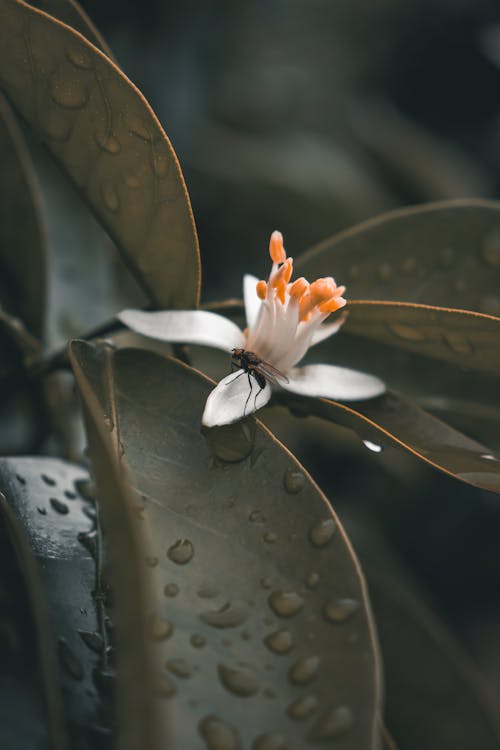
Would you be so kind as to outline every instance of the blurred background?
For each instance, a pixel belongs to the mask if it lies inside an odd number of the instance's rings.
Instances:
[[[267,241],[274,228],[283,231],[288,252],[294,256],[334,232],[395,207],[458,197],[500,197],[500,5],[492,0],[287,0],[214,2],[196,0],[174,3],[157,0],[81,0],[82,5],[106,38],[124,70],[150,101],[178,154],[189,189],[199,232],[203,266],[204,302],[241,294],[241,273],[267,274]],[[498,497],[452,480],[392,449],[371,453],[353,433],[306,419],[295,419],[276,407],[267,417],[268,423],[300,457],[332,501],[352,535],[370,581],[386,663],[388,686],[388,723],[397,738],[405,733],[398,724],[412,722],[397,703],[398,661],[415,648],[428,686],[441,678],[432,675],[433,648],[461,666],[459,641],[483,676],[469,675],[479,695],[485,687],[500,705],[500,503]],[[452,633],[451,639],[426,609],[435,611]],[[408,633],[397,649],[397,631]],[[66,320],[61,340],[72,331]]]

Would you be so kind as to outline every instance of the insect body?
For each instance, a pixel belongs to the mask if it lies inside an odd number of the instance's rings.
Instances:
[[[232,368],[235,366],[243,370],[231,382],[232,382],[243,374],[247,373],[250,390],[249,394],[245,403],[244,415],[252,392],[252,386],[251,375],[255,379],[259,387],[259,390],[254,399],[254,408],[256,408],[256,401],[260,393],[265,387],[267,381],[275,384],[279,384],[279,379],[289,383],[288,378],[274,366],[258,357],[254,352],[248,351],[240,348],[238,349],[232,349]]]

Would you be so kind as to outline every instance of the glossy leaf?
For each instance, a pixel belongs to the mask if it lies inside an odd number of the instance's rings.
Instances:
[[[497,275],[500,268],[500,202],[466,198],[462,200],[435,203],[393,211],[357,225],[326,240],[305,253],[296,263],[297,271],[309,278],[333,274],[338,282],[347,284],[349,299],[389,300],[425,303],[431,305],[474,310],[495,315],[500,313]]]
[[[45,671],[51,666],[47,662],[57,649],[58,679],[62,687],[64,709],[71,733],[78,734],[80,748],[92,748],[109,737],[111,729],[110,684],[113,678],[109,638],[105,622],[103,582],[101,578],[102,552],[96,529],[95,505],[82,497],[78,489],[79,484],[89,481],[88,474],[80,468],[56,459],[17,457],[0,460],[0,487],[10,511],[14,513],[27,538],[27,543],[38,564],[35,571],[26,568],[31,587],[36,591],[34,605],[40,610],[39,619],[47,616],[49,632],[41,645]]]
[[[86,39],[103,52],[112,60],[116,62],[112,52],[101,34],[92,22],[86,13],[76,0],[29,0],[29,4],[34,6],[57,19],[82,34]]]
[[[151,535],[150,552],[144,564],[163,600],[149,622],[159,664],[164,665],[162,685],[172,729],[171,748],[182,748],[231,747],[315,747],[318,740],[328,745],[341,740],[344,748],[377,747],[380,698],[378,662],[369,608],[360,571],[347,538],[327,502],[299,464],[267,430],[251,420],[200,434],[200,419],[211,384],[189,367],[142,350],[112,350],[78,342],[72,344],[72,360],[84,403],[95,393],[101,405],[101,417],[111,428],[116,451],[140,498],[142,520]]]
[[[40,135],[53,155],[62,165],[117,244],[131,270],[154,304],[163,307],[192,307],[198,300],[200,275],[197,239],[188,194],[176,156],[156,117],[142,95],[107,57],[68,26],[19,0],[2,0],[0,4],[0,85],[22,115]]]
[[[413,402],[393,392],[389,392],[382,397],[351,406],[324,399],[300,399],[289,394],[283,399],[293,410],[317,416],[348,427],[359,433],[362,439],[371,442],[375,447],[389,445],[403,448],[431,465],[460,480],[477,487],[500,493],[500,456],[421,409]]]
[[[21,131],[5,98],[0,94],[0,202],[0,296],[3,309],[14,315],[21,317],[32,333],[39,337],[43,334],[45,317],[47,262],[46,237],[39,192],[31,158]]]

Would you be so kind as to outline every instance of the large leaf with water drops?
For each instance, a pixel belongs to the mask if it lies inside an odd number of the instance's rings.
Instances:
[[[1,566],[0,589],[0,744],[3,750],[34,749],[50,744],[56,750],[67,750],[64,724],[62,716],[56,664],[47,649],[48,636],[47,617],[41,615],[37,602],[38,592],[36,570],[36,565],[24,532],[14,513],[0,494],[0,560]]]
[[[44,649],[42,660],[46,671],[50,666],[50,656],[57,660],[57,679],[62,691],[64,715],[70,732],[79,736],[79,749],[101,747],[110,736],[112,721],[111,695],[114,675],[112,649],[105,604],[108,593],[103,576],[104,559],[101,540],[96,527],[95,503],[81,495],[80,488],[89,484],[88,473],[80,468],[57,459],[16,457],[0,460],[0,489],[10,512],[14,514],[27,539],[29,547],[37,563],[36,575],[27,569],[38,613],[38,620],[48,620],[46,639],[40,646]]]
[[[423,303],[453,308],[470,309],[496,315],[500,310],[497,275],[500,268],[500,202],[474,199],[429,204],[395,211],[380,216],[333,236],[305,253],[297,262],[297,270],[308,277],[334,275],[338,282],[348,284],[349,299],[392,300]]]
[[[82,8],[75,0],[29,0],[29,3],[66,24],[84,36],[95,46],[103,52],[112,60],[116,62],[110,49],[103,37]]]
[[[202,435],[199,422],[211,383],[187,366],[142,350],[112,350],[78,342],[72,344],[72,363],[84,402],[94,395],[101,404],[101,418],[112,431],[118,457],[136,491],[143,521],[150,533],[150,552],[144,564],[163,600],[150,620],[158,664],[163,665],[163,689],[171,727],[171,748],[267,748],[320,747],[376,748],[379,734],[380,678],[372,621],[360,570],[344,531],[322,495],[298,463],[270,433],[252,419]]]
[[[53,155],[65,169],[118,246],[131,270],[154,304],[163,307],[192,307],[198,301],[200,277],[198,243],[188,194],[176,156],[156,117],[142,95],[108,58],[76,31],[46,14],[19,0],[0,0],[0,86],[23,116],[39,134]]]
[[[310,399],[298,397],[288,393],[281,399],[297,413],[311,414],[350,428],[358,432],[367,445],[377,451],[384,446],[396,446],[404,449],[438,469],[464,482],[500,494],[500,455],[436,418],[419,407],[412,401],[394,392],[389,392],[379,398],[349,405],[325,399]]]
[[[0,297],[2,308],[10,313],[21,317],[32,333],[39,337],[43,334],[45,312],[47,263],[45,230],[42,216],[39,192],[31,159],[21,131],[5,98],[0,94]]]

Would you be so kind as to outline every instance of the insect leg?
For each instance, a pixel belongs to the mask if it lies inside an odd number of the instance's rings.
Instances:
[[[240,377],[241,375],[245,373],[245,372],[243,369],[236,377],[229,381],[225,384],[226,386],[230,384]],[[233,370],[232,372],[234,372]]]
[[[245,416],[247,406],[252,393],[252,385],[250,373],[246,373],[248,374],[248,380],[250,388],[250,390],[247,398],[245,404],[243,416]]]
[[[263,386],[259,383],[260,388],[256,395],[254,399],[254,408],[255,412],[257,410],[256,403],[258,397],[265,387],[265,385]]]

